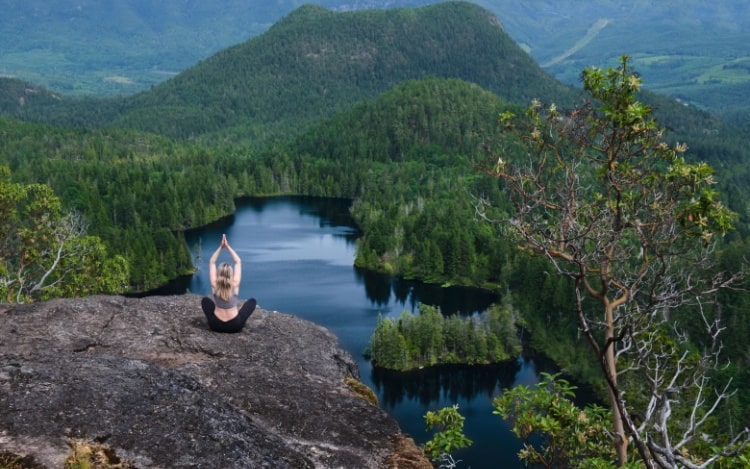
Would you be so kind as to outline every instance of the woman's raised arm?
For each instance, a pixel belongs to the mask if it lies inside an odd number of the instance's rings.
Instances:
[[[215,291],[216,285],[217,274],[216,265],[219,256],[223,246],[223,242],[216,250],[212,255],[209,261],[209,278],[212,291]]]
[[[234,272],[233,285],[235,289],[235,294],[238,294],[241,281],[242,273],[242,266],[241,259],[238,255],[230,245],[226,239],[225,235],[223,239],[223,244],[231,256],[235,264],[234,267]]]

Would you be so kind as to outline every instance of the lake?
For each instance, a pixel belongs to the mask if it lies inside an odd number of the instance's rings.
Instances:
[[[243,261],[243,278],[239,298],[256,297],[261,308],[295,315],[330,329],[339,338],[341,345],[357,359],[362,381],[375,391],[382,407],[398,421],[404,433],[410,434],[420,446],[433,436],[425,431],[424,413],[457,404],[465,419],[465,433],[474,443],[471,447],[454,454],[460,468],[522,467],[516,457],[522,443],[509,431],[509,425],[493,413],[492,400],[505,388],[520,384],[535,384],[539,379],[536,360],[522,357],[510,363],[480,367],[455,366],[431,368],[404,373],[374,369],[362,355],[380,316],[396,318],[405,310],[415,312],[420,303],[439,306],[444,313],[468,315],[481,312],[498,299],[496,295],[479,289],[455,287],[443,288],[353,268],[357,231],[348,213],[349,202],[345,200],[298,197],[277,197],[238,201],[236,214],[221,221],[185,235],[196,260],[197,273],[172,288],[209,295],[208,261],[224,233]],[[231,259],[224,252],[219,261]]]

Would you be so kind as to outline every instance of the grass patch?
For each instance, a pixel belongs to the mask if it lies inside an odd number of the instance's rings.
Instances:
[[[107,82],[125,85],[130,85],[134,83],[132,79],[126,77],[120,76],[106,76],[108,77],[104,77],[104,81]]]
[[[356,379],[350,377],[346,377],[345,382],[350,389],[360,398],[375,405],[379,404],[377,396],[372,389],[367,386],[360,381]]]
[[[68,442],[71,449],[71,453],[65,461],[64,469],[135,469],[135,466],[130,462],[121,460],[116,454],[114,450],[108,446],[97,442],[91,442],[81,439],[71,438]],[[32,456],[22,456],[6,451],[0,451],[0,469],[47,469],[44,465],[37,463]]]
[[[65,462],[65,469],[136,469],[130,462],[121,460],[116,454],[114,450],[108,446],[101,443],[91,442],[85,440],[72,438],[68,441],[71,448],[71,453]]]
[[[726,84],[733,84],[750,82],[750,58],[742,57],[723,64],[717,65],[712,67],[704,73],[698,79],[698,83],[703,84],[719,83]]]

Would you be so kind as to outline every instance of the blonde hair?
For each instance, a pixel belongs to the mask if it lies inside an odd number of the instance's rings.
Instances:
[[[220,265],[218,270],[216,282],[216,296],[227,302],[232,297],[233,291],[233,286],[232,282],[233,276],[233,270],[232,266],[225,262]]]

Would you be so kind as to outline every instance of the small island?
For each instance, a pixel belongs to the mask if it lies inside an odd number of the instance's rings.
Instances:
[[[371,338],[369,349],[364,352],[372,361],[374,366],[399,371],[404,371],[431,366],[454,364],[483,365],[507,361],[517,356],[521,351],[521,342],[518,334],[517,317],[507,300],[484,313],[463,318],[459,315],[443,316],[438,308],[422,304],[417,315],[404,311],[397,321],[379,316],[377,326]]]

